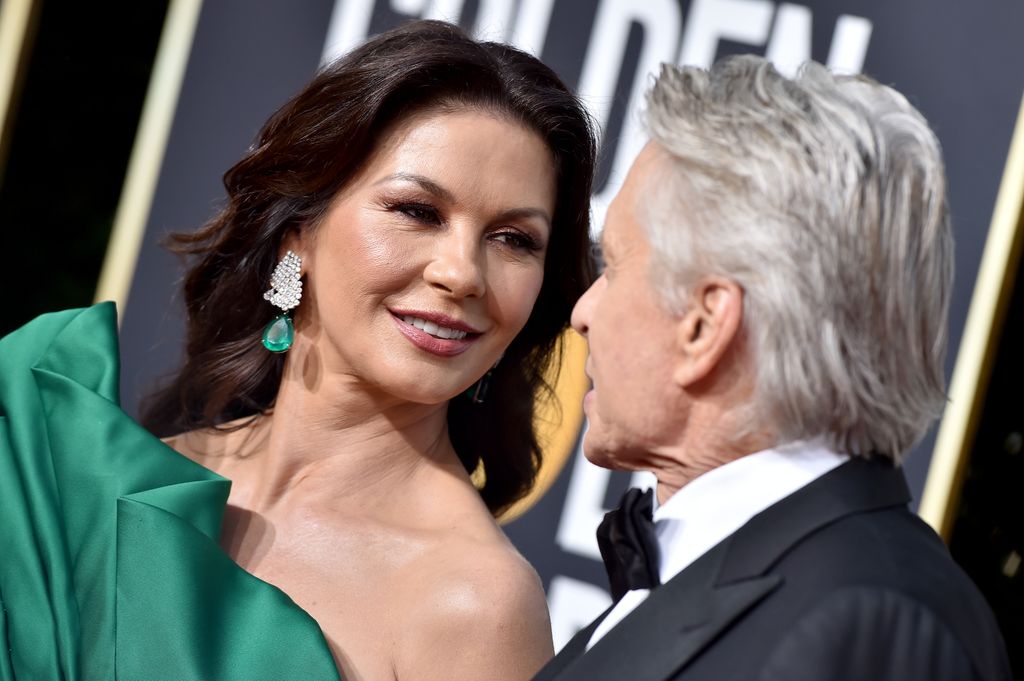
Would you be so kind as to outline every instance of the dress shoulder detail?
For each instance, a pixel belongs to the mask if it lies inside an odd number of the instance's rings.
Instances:
[[[230,482],[177,453],[136,423],[118,406],[119,371],[116,312],[112,302],[43,315],[0,340],[0,518],[0,556],[1,631],[9,645],[0,650],[0,678],[150,679],[339,679],[333,660],[317,623],[284,593],[244,571],[219,548],[218,539]]]

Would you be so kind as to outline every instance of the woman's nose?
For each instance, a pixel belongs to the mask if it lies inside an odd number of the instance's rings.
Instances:
[[[478,235],[469,233],[473,230],[459,230],[453,228],[439,240],[434,256],[424,271],[424,277],[431,286],[445,291],[458,298],[471,297],[482,297],[486,289],[484,266],[484,255]]]

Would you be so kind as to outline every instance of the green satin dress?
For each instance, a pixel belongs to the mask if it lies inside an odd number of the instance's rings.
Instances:
[[[119,367],[115,306],[108,304],[44,315],[0,341],[0,680],[255,681],[340,679],[319,625],[284,593],[244,571],[219,548],[218,538],[230,482],[177,453],[142,428],[120,409],[118,398]]]

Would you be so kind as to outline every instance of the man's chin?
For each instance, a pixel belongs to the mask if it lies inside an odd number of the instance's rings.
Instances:
[[[615,470],[623,470],[621,459],[616,455],[617,451],[590,429],[586,434],[583,441],[583,452],[588,461],[599,467]]]
[[[625,446],[626,442],[622,440],[616,441],[600,428],[591,422],[584,437],[582,447],[585,458],[596,466],[610,470],[632,472],[652,470],[651,461],[646,451],[641,448]]]

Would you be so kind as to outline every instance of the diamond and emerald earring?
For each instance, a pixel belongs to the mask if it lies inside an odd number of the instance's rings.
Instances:
[[[264,295],[264,299],[281,309],[281,313],[274,317],[266,326],[262,335],[262,343],[267,350],[277,353],[286,352],[292,345],[294,338],[294,326],[288,312],[299,304],[302,292],[302,282],[300,278],[301,258],[289,249],[276,266],[271,277],[271,287]]]
[[[488,391],[493,374],[494,368],[491,368],[476,382],[465,391],[465,394],[473,404],[482,404],[486,399]]]
[[[490,385],[494,372],[500,363],[504,353],[503,353],[487,372],[475,383],[468,388],[464,393],[470,400],[473,404],[481,404],[485,402]]]

